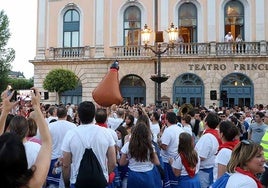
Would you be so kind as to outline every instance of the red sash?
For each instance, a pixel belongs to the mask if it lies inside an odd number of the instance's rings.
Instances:
[[[218,130],[209,128],[207,128],[204,132],[204,134],[209,133],[213,135],[214,135],[217,140],[219,144],[219,147],[222,143],[222,142],[220,138]]]
[[[240,142],[238,139],[235,139],[235,140],[223,143],[220,145],[218,151],[222,150],[220,149],[226,148],[232,150],[233,150],[236,145]]]
[[[258,188],[262,188],[262,185],[259,179],[255,177],[255,175],[250,172],[243,169],[239,167],[237,167],[236,166],[235,171],[248,176],[252,178],[256,183],[258,187]]]
[[[179,154],[181,158],[182,163],[184,166],[188,174],[191,178],[195,176],[196,167],[192,168],[190,167],[188,161],[186,159],[185,155],[183,153],[179,153]]]

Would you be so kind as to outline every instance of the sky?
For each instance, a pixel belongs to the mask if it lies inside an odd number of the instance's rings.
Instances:
[[[34,66],[28,61],[34,59],[36,52],[36,31],[37,9],[37,0],[0,0],[0,10],[4,10],[5,14],[9,17],[9,28],[11,36],[6,47],[12,48],[16,51],[16,55],[15,60],[11,63],[12,67],[12,71],[18,71],[22,72],[26,78],[31,78],[34,74]]]

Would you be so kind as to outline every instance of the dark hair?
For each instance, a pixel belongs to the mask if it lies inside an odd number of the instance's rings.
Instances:
[[[106,109],[104,109],[100,108],[96,110],[95,119],[96,123],[105,123],[107,119],[107,113]]]
[[[130,121],[131,122],[125,125],[128,127],[133,127],[134,123],[134,116],[130,114],[128,114],[127,116],[126,114],[125,120],[127,117]]]
[[[209,112],[205,119],[205,121],[209,128],[214,129],[217,127],[220,121],[218,116],[217,114],[213,112]]]
[[[63,118],[67,116],[67,111],[66,107],[62,106],[61,106],[57,108],[57,117],[59,118]]]
[[[177,122],[177,117],[175,113],[173,112],[167,112],[166,115],[166,120],[171,124],[176,124]]]
[[[221,134],[222,132],[224,137],[227,141],[233,141],[233,139],[237,136],[239,132],[237,127],[235,126],[233,122],[226,120],[228,121],[222,121],[219,126],[219,130]]]
[[[263,118],[264,117],[264,113],[259,111],[255,113],[257,114],[255,115],[259,115],[260,118]]]
[[[191,135],[188,133],[184,132],[180,134],[179,138],[178,153],[183,153],[188,162],[190,167],[192,168],[196,167],[196,165],[198,162],[198,155],[194,148],[193,140]]]
[[[152,145],[151,136],[151,132],[150,134],[149,127],[143,122],[139,122],[132,128],[132,132],[131,137],[129,143],[129,153],[131,157],[140,162],[144,162],[148,160],[148,154],[149,152],[150,160],[151,161],[153,161],[154,153]]]
[[[158,120],[159,122],[160,117],[158,113],[157,112],[153,112],[153,116],[157,122]]]
[[[0,164],[1,168],[0,177],[1,175],[0,187],[12,188],[19,187],[28,187],[27,185],[32,177],[35,169],[34,165],[32,168],[28,169],[27,159],[26,157],[25,148],[19,136],[15,134],[11,133],[4,133],[4,134],[0,136]]]
[[[81,102],[78,107],[78,112],[79,118],[82,124],[88,124],[93,122],[95,115],[95,106],[92,102],[88,101],[83,101],[85,102]]]
[[[20,138],[21,140],[27,136],[28,134],[29,128],[28,123],[26,118],[22,116],[15,116],[11,121],[9,127],[9,131],[12,133],[17,134]]]
[[[192,123],[191,122],[191,116],[189,114],[185,114],[184,116],[183,114],[182,120],[183,120],[188,124]]]
[[[6,120],[4,130],[5,133],[9,125],[11,120],[13,119],[14,115],[12,114],[8,114]]]
[[[37,132],[37,126],[36,121],[32,118],[28,118],[27,120],[29,128],[28,135],[26,136],[31,137],[36,136]]]
[[[128,133],[125,127],[121,125],[119,125],[119,127],[114,131],[117,131],[121,133],[122,139],[121,137],[122,143],[122,147],[124,144],[125,140],[124,140],[126,135],[128,134]]]
[[[53,114],[56,109],[56,107],[54,106],[50,106],[48,110],[48,112],[50,115],[54,115]]]

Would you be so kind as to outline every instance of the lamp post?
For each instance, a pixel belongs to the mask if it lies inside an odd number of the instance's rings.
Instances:
[[[141,31],[142,41],[143,41],[145,50],[149,49],[154,53],[157,58],[157,74],[153,75],[152,74],[150,79],[157,83],[157,93],[156,106],[157,108],[161,108],[161,83],[167,81],[169,77],[169,75],[163,74],[161,72],[161,57],[165,52],[171,48],[173,49],[175,47],[174,43],[177,41],[178,35],[178,29],[174,27],[174,23],[171,23],[170,27],[167,31],[169,36],[169,42],[167,46],[163,49],[161,47],[161,43],[164,42],[163,35],[163,31],[156,31],[155,36],[155,50],[152,46],[148,46],[148,44],[150,40],[150,35],[152,32],[148,27],[146,23],[144,27],[144,30]]]

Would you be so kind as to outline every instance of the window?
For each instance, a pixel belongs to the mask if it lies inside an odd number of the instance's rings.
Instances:
[[[225,6],[224,13],[225,19],[224,17],[225,29],[225,34],[228,34],[226,33],[231,32],[234,37],[234,40],[239,34],[241,35],[243,40],[244,40],[244,8],[241,2],[239,1],[229,1]]]
[[[181,35],[186,43],[191,42],[197,42],[197,10],[196,6],[192,3],[183,3],[180,7],[178,13],[179,17],[178,15],[179,21],[178,19],[179,31],[179,35]]]
[[[80,23],[80,17],[78,12],[74,9],[70,9],[64,14],[63,23],[63,46],[64,48],[73,47],[79,47],[79,43],[80,27],[79,29]]]
[[[141,21],[141,12],[139,8],[135,6],[131,6],[127,8],[124,13],[124,45],[140,45],[140,39]]]

